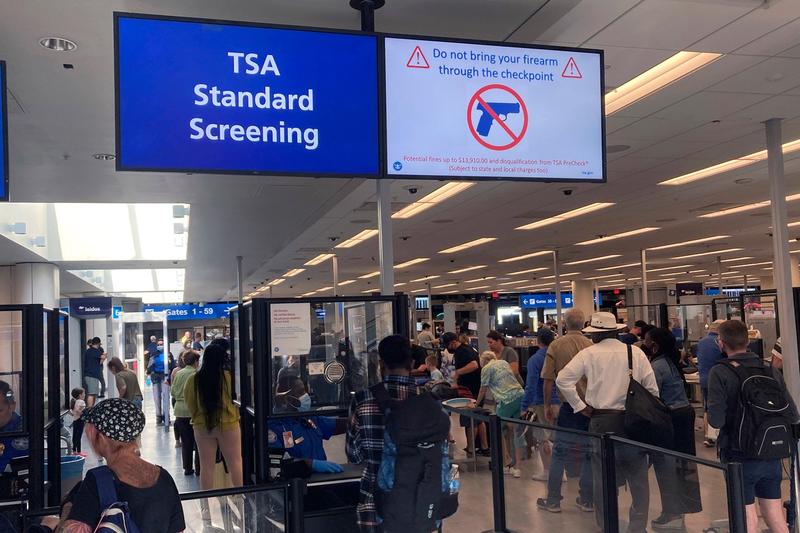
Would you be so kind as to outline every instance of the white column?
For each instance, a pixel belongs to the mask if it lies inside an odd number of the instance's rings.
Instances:
[[[243,256],[236,256],[237,274],[237,290],[238,302],[241,304],[243,301],[243,277],[242,268]],[[165,338],[165,344],[166,342],[166,336]]]
[[[434,320],[432,308],[432,297],[431,284],[428,280],[426,283],[428,303],[428,322],[431,326],[435,335]]]
[[[590,281],[572,281],[572,297],[573,307],[582,311],[586,317],[590,317],[594,311],[593,296],[593,283]]]
[[[339,294],[338,290],[339,286],[339,275],[338,256],[334,255],[332,258],[332,264],[333,286],[333,292],[334,296],[338,296]]]
[[[800,287],[800,254],[790,254],[791,275],[791,279],[792,287]]]
[[[647,265],[646,250],[642,249],[640,253],[641,260],[642,282],[642,294],[641,301],[642,305],[648,305],[648,288],[647,269]]]
[[[13,266],[11,270],[12,304],[40,304],[50,308],[58,308],[60,295],[60,275],[58,266],[48,263],[21,263]]]
[[[556,287],[555,291],[556,299],[557,321],[557,333],[560,335],[562,331],[562,318],[561,285],[559,266],[559,255],[557,250],[553,250],[554,274],[554,278]]]
[[[379,240],[379,248],[381,295],[394,295],[393,249],[391,209],[391,181],[387,179],[377,179],[377,200]]]

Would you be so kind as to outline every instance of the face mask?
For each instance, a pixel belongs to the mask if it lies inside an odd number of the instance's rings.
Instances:
[[[158,347],[157,345],[157,350],[159,351],[163,351],[163,345],[159,345]]]
[[[308,411],[311,409],[311,405],[312,401],[308,393],[304,393],[303,395],[298,398],[300,404],[297,411]]]

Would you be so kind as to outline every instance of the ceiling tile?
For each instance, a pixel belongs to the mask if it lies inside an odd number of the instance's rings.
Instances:
[[[742,54],[763,55],[774,55],[798,42],[797,37],[800,32],[794,19],[800,16],[800,10],[796,1],[783,1],[767,3],[765,8],[755,9],[746,15],[731,23],[691,46],[693,50],[726,53],[734,52]]]
[[[783,25],[735,51],[739,54],[766,55],[785,55],[781,53],[800,45],[800,19],[791,20],[785,17],[781,22]],[[776,5],[776,11],[782,8],[785,10],[791,5],[794,12],[794,16],[797,17],[800,11],[797,2],[781,2]],[[763,10],[766,12],[773,10]]]
[[[753,122],[762,122],[771,118],[783,118],[790,119],[800,116],[800,95],[778,95],[765,100],[726,116],[727,119],[734,119],[745,120]]]
[[[776,57],[768,59],[732,76],[725,80],[713,86],[713,90],[719,91],[742,92],[769,94],[778,94],[800,85],[800,58],[780,58]]]
[[[687,125],[694,126],[725,117],[750,105],[769,98],[765,95],[746,93],[731,93],[708,91],[704,91],[695,94],[673,105],[662,109],[652,116],[659,118],[681,119],[686,121]]]
[[[511,40],[518,42],[545,41],[552,41],[582,43],[609,24],[626,11],[637,4],[641,0],[583,0],[579,2],[572,0],[561,0],[557,2],[550,2],[516,32]]]

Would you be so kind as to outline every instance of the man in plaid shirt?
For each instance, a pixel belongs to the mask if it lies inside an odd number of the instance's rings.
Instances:
[[[377,489],[377,477],[382,457],[384,430],[383,415],[371,391],[367,389],[356,393],[350,408],[350,417],[346,442],[346,450],[348,458],[351,463],[363,465],[357,514],[360,530],[365,533],[378,533],[382,531],[377,512],[374,496]],[[413,359],[409,340],[399,335],[392,335],[383,339],[378,346],[381,373],[384,385],[393,400],[403,400],[420,392],[410,374]]]

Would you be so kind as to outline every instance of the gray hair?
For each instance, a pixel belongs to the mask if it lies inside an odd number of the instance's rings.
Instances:
[[[584,325],[585,321],[585,314],[579,309],[574,307],[566,311],[564,315],[564,320],[566,324],[566,329],[569,331],[578,331],[582,329]]]

